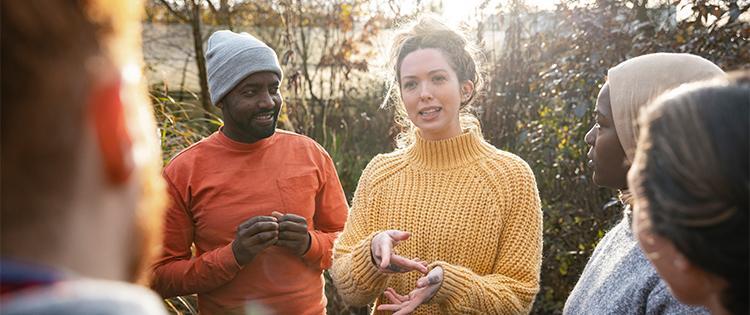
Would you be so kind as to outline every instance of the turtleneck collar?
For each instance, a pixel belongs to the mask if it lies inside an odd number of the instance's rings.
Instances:
[[[446,139],[432,141],[424,139],[418,130],[416,133],[416,138],[414,143],[406,149],[406,156],[416,165],[430,169],[448,169],[457,167],[469,163],[487,155],[496,149],[482,139],[481,135],[473,130],[465,130],[462,134]]]
[[[252,143],[246,143],[240,142],[233,140],[227,136],[223,132],[223,127],[221,127],[215,134],[217,141],[224,145],[233,150],[244,151],[252,151],[260,149],[268,146],[275,142],[278,134],[277,132],[270,136]]]

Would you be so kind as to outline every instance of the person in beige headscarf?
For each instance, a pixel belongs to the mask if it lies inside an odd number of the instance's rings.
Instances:
[[[723,74],[722,70],[706,59],[690,54],[658,53],[636,57],[621,63],[608,71],[608,77],[598,96],[596,104],[596,123],[586,135],[585,140],[591,147],[588,153],[589,166],[593,168],[593,182],[599,186],[620,190],[620,196],[625,208],[623,219],[602,238],[565,304],[563,314],[695,314],[708,313],[705,309],[690,307],[679,303],[669,292],[668,288],[645,257],[633,236],[630,226],[631,199],[627,184],[627,173],[634,158],[639,127],[637,121],[639,110],[662,93],[686,83],[707,79]]]

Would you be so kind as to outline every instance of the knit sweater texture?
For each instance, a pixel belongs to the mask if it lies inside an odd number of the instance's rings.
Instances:
[[[375,301],[376,306],[388,302],[383,293],[388,286],[405,295],[414,289],[420,273],[385,274],[378,271],[371,258],[371,239],[380,231],[394,229],[412,232],[411,238],[398,244],[395,249],[398,254],[410,258],[418,258],[429,262],[428,270],[440,265],[444,271],[444,282],[431,300],[417,308],[414,314],[528,314],[538,290],[542,248],[542,216],[538,192],[532,171],[522,159],[510,153],[499,150],[483,140],[479,133],[473,130],[452,138],[436,141],[426,141],[418,135],[415,144],[407,148],[376,156],[363,171],[343,233],[334,246],[334,260],[330,273],[339,293],[351,305],[364,305]]]
[[[673,297],[666,284],[660,277],[641,250],[633,236],[630,226],[627,211],[624,218],[602,238],[594,251],[581,276],[566,302],[563,314],[569,315],[588,314],[594,315],[607,314],[655,315],[666,314],[689,314],[693,315],[710,314],[705,308],[689,306],[682,304]]]

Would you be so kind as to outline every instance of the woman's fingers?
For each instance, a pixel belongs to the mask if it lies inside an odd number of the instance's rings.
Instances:
[[[415,270],[425,274],[428,272],[427,267],[423,264],[414,260],[408,259],[399,255],[392,255],[390,259],[392,265],[398,266],[402,270],[398,272],[406,272]]]
[[[384,292],[385,297],[389,300],[391,304],[382,304],[377,307],[377,310],[384,311],[394,311],[392,312],[398,311],[404,308],[409,301],[408,298],[399,294],[393,289],[389,287]]]
[[[424,303],[424,301],[428,299],[431,294],[426,288],[417,288],[410,292],[407,297],[399,294],[392,288],[387,288],[384,292],[384,294],[391,304],[382,304],[377,307],[377,310],[382,311],[392,311],[394,315],[399,314],[401,315],[410,314],[415,311],[418,306]]]
[[[390,288],[390,287],[386,289],[386,293],[390,293],[395,298],[398,303],[401,303],[409,300],[410,299],[406,296],[401,295],[392,288]]]
[[[391,261],[392,245],[388,242],[383,241],[378,244],[379,251],[381,261],[380,264],[380,269],[388,269],[388,267],[391,263]]]
[[[417,288],[422,288],[427,286],[428,284],[429,286],[429,280],[428,282],[427,276],[423,276],[425,277],[422,277],[417,280],[417,285],[416,283]]]
[[[433,285],[438,285],[442,284],[443,280],[444,274],[442,267],[438,266],[431,270],[424,276],[418,279],[416,284],[418,288],[422,288]]]
[[[414,271],[418,271],[424,274],[428,272],[426,263],[406,258],[402,256],[394,254],[389,255],[391,256],[382,256],[376,255],[375,257],[381,260],[381,262],[378,266],[379,270],[384,273],[404,273]],[[384,261],[388,262],[388,264],[381,263]]]
[[[382,304],[377,307],[377,310],[382,311],[390,311],[394,312],[399,310],[402,309],[402,305],[400,304]]]
[[[385,293],[384,291],[384,296],[393,304],[400,304],[402,303],[395,295],[391,293],[386,291]]]
[[[395,241],[395,243],[406,240],[410,237],[411,233],[409,232],[397,230],[389,230],[384,232],[389,235],[391,239]]]
[[[441,286],[444,270],[438,266],[422,277],[417,280],[417,288],[411,291],[407,296],[403,296],[397,293],[394,289],[389,287],[384,291],[384,295],[390,302],[390,304],[381,304],[376,309],[380,311],[392,311],[394,315],[403,315],[410,314],[415,311],[418,306],[430,300]],[[414,264],[421,266],[420,259],[416,258],[412,260],[408,260],[400,256],[394,255],[393,260],[394,262],[400,259],[404,259]]]
[[[395,254],[394,247],[401,241],[409,239],[412,233],[398,230],[386,230],[375,236],[372,241],[372,255],[379,270],[385,273],[401,273],[413,271],[415,270],[427,274],[427,263],[417,258],[413,259],[409,259]]]

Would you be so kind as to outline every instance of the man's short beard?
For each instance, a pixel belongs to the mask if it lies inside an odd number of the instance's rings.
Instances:
[[[260,129],[254,128],[251,129],[252,134],[255,138],[259,139],[263,139],[267,138],[271,136],[275,133],[275,131],[277,124],[278,116],[276,113],[273,120],[273,123],[267,128]]]

